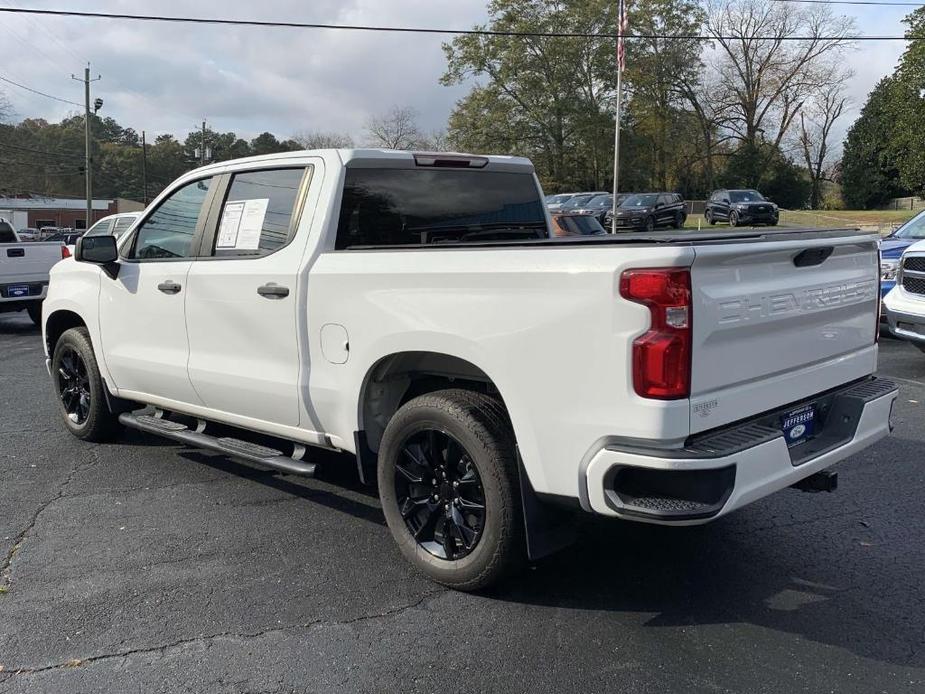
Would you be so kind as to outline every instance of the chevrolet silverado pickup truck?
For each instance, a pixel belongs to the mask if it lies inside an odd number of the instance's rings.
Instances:
[[[327,150],[277,154],[213,164],[186,174],[164,190],[123,238],[84,236],[71,261],[53,269],[43,328],[49,370],[63,425],[81,440],[105,441],[127,426],[286,473],[312,475],[319,463],[314,447],[355,454],[361,480],[377,485],[384,515],[401,554],[433,580],[465,591],[485,587],[523,563],[562,546],[576,511],[667,526],[706,523],[787,486],[818,486],[830,466],[888,434],[896,386],[877,377],[878,255],[875,236],[845,230],[762,230],[552,237],[540,186],[530,161],[515,157],[363,150]]]
[[[0,313],[19,311],[25,310],[36,326],[41,325],[42,303],[45,297],[49,281],[49,271],[53,265],[70,254],[60,242],[22,242],[18,235],[7,222],[0,220]]]

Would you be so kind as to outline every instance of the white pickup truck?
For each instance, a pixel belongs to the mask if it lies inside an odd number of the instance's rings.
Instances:
[[[385,518],[405,558],[436,581],[464,590],[487,586],[524,559],[551,551],[567,538],[566,509],[652,523],[682,525],[708,522],[784,487],[832,488],[825,469],[888,434],[896,385],[873,376],[877,364],[878,254],[875,236],[849,231],[748,231],[549,238],[549,218],[532,164],[523,158],[357,150],[288,153],[214,164],[186,174],[165,190],[124,238],[86,236],[78,242],[75,259],[53,269],[43,332],[50,372],[65,426],[80,439],[106,440],[124,425],[286,472],[312,475],[311,446],[355,453],[363,481],[377,482]]]
[[[0,313],[25,310],[36,325],[41,325],[42,303],[46,295],[51,267],[69,254],[60,242],[22,242],[10,224],[0,218]]]

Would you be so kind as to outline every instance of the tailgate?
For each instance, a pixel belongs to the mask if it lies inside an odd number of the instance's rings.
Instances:
[[[690,274],[693,293],[693,335],[691,401],[691,434],[703,431],[797,401],[872,373],[875,369],[879,262],[875,237],[846,232],[844,236],[815,237],[813,232],[805,232],[805,236],[791,234],[782,239],[698,245]]]
[[[47,282],[49,272],[52,266],[61,259],[61,243],[45,243],[27,242],[18,244],[0,244],[0,284],[8,284],[38,282]]]

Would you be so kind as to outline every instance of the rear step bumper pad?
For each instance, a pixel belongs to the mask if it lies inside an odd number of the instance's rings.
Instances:
[[[232,458],[282,471],[287,473],[312,477],[315,472],[315,464],[290,457],[277,450],[246,441],[227,437],[215,437],[192,430],[184,424],[149,415],[138,415],[131,413],[124,413],[119,416],[119,421],[127,427],[164,437],[197,448],[204,449],[224,454]]]
[[[747,422],[713,435],[716,440],[701,438],[694,444],[681,449],[663,450],[610,446],[601,450],[592,458],[585,471],[587,510],[605,515],[667,525],[690,525],[706,523],[781,489],[788,487],[860,451],[890,433],[892,408],[899,389],[894,384],[883,379],[869,379],[827,396],[851,406],[855,426],[834,445],[825,446],[810,458],[800,456],[796,447],[789,449],[781,432],[755,422]],[[842,413],[845,408],[833,408]]]

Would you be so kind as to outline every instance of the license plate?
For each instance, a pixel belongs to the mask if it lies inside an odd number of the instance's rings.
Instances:
[[[815,419],[815,407],[812,405],[808,405],[785,414],[781,418],[781,429],[785,437],[788,446],[793,446],[802,443],[813,435]]]
[[[29,287],[26,285],[10,285],[7,289],[7,296],[10,298],[16,298],[30,295],[29,294]]]

